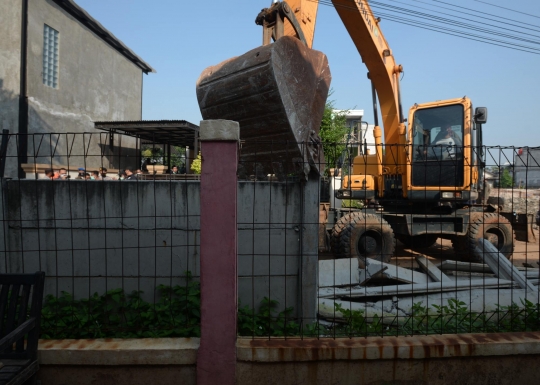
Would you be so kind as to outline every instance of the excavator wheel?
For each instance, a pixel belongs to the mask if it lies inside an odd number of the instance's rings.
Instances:
[[[409,236],[398,236],[398,240],[405,245],[405,247],[415,250],[418,250],[428,248],[436,244],[437,240],[438,240],[438,236],[433,234],[421,234],[423,235]]]
[[[504,255],[508,258],[512,256],[514,249],[514,233],[510,222],[502,216],[496,213],[474,213],[471,217],[468,232],[465,236],[457,237],[453,239],[453,246],[458,256],[473,261],[478,261],[479,259],[474,253],[474,249],[477,245],[478,239],[483,238],[489,241]]]
[[[370,258],[385,262],[389,262],[393,255],[395,250],[396,242],[393,231],[388,222],[378,215],[359,212],[354,212],[344,216],[338,220],[332,231],[332,236],[331,240],[332,250],[336,258],[358,258],[360,268],[365,268],[365,258]]]

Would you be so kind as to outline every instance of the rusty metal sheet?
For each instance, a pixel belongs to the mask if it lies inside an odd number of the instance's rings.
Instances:
[[[240,160],[248,174],[266,174],[287,175],[300,172],[306,176],[312,170],[319,172],[324,171],[324,157],[318,133],[330,84],[331,76],[326,56],[321,52],[308,48],[297,39],[292,37],[282,37],[275,43],[254,49],[241,56],[227,60],[217,65],[206,68],[199,77],[196,88],[198,101],[203,119],[225,119],[239,122],[242,145]]]

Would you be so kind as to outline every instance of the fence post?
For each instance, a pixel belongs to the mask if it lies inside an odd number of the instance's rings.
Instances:
[[[197,385],[214,384],[235,385],[236,368],[237,304],[237,178],[239,127],[237,122],[222,120],[207,120],[200,123],[200,135],[202,158],[202,166],[200,190],[200,226],[201,304],[201,338],[197,361]]]

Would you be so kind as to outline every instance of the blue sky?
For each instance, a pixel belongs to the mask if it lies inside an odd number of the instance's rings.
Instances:
[[[144,77],[143,104],[143,119],[182,119],[198,124],[201,118],[195,94],[195,82],[204,68],[245,52],[261,44],[262,31],[253,21],[261,9],[270,5],[271,0],[194,0],[156,0],[152,2],[140,0],[75,0],[79,4],[154,68],[158,72]],[[416,103],[466,96],[472,99],[475,106],[486,106],[489,110],[489,121],[484,127],[484,141],[486,145],[517,146],[540,146],[540,124],[537,119],[540,108],[540,56],[498,47],[433,32],[389,21],[382,20],[381,28],[392,49],[397,62],[403,65],[405,72],[402,82],[402,97],[405,110]],[[370,85],[366,77],[366,69],[334,8],[320,4],[313,47],[325,53],[328,57],[332,74],[333,101],[338,109],[365,109],[365,120],[373,122]],[[470,0],[447,0],[447,2],[499,15],[535,25],[540,31],[540,0],[484,0],[487,2],[538,16],[533,17],[511,12]],[[403,3],[428,7],[413,0],[399,0]],[[427,3],[438,4],[432,0],[422,0]]]

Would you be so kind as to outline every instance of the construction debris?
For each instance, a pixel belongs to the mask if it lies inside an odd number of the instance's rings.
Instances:
[[[527,301],[539,303],[538,285],[540,272],[539,268],[516,267],[487,240],[480,239],[475,250],[478,258],[486,263],[472,263],[447,260],[435,265],[427,256],[420,254],[415,256],[419,271],[397,266],[372,259],[366,259],[366,269],[359,269],[356,259],[344,259],[320,261],[319,316],[331,322],[338,322],[343,318],[343,314],[336,310],[336,304],[345,309],[362,311],[367,320],[376,318],[387,324],[399,322],[399,317],[410,316],[415,306],[427,307],[428,312],[436,313],[436,306],[444,306],[452,299],[464,302],[468,307],[469,311],[479,313],[494,313],[502,308]]]

